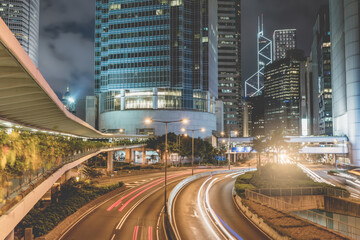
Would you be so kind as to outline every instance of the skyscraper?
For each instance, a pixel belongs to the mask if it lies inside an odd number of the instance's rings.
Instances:
[[[330,0],[329,4],[330,12],[331,51],[331,66],[332,90],[333,130],[334,135],[342,136],[346,135],[349,139],[351,147],[350,155],[351,163],[355,165],[360,166],[360,101],[360,97],[359,93],[360,89],[360,42],[359,38],[360,32],[360,0]]]
[[[39,22],[40,0],[2,0],[0,3],[0,16],[8,26],[22,46],[27,53],[35,64],[38,65],[38,55],[39,33]]]
[[[319,115],[313,116],[313,121],[314,133],[318,135],[332,135],[333,131],[332,116],[332,98],[331,75],[331,53],[330,30],[329,5],[325,5],[320,8],[317,15],[317,19],[313,29],[314,34],[312,50],[313,78],[313,95],[315,109],[314,113]]]
[[[287,53],[286,58],[277,60],[265,68],[264,92],[265,102],[265,132],[270,133],[278,129],[281,129],[285,135],[292,136],[297,136],[301,134],[300,115],[300,83],[305,81],[305,64],[306,60],[304,56],[304,52],[301,50],[288,50]]]
[[[219,99],[223,101],[224,105],[224,128],[225,132],[236,131],[242,132],[242,118],[241,95],[241,17],[241,0],[218,0],[218,61]]]
[[[99,99],[99,129],[108,132],[113,132],[121,128],[130,133],[145,134],[150,133],[163,134],[165,129],[161,124],[154,124],[147,126],[143,123],[145,118],[152,118],[158,120],[175,120],[185,118],[189,119],[191,127],[206,127],[206,135],[211,135],[212,130],[216,130],[215,107],[215,99],[218,95],[217,62],[217,5],[215,0],[199,1],[186,0],[180,1],[171,0],[149,1],[144,0],[133,2],[125,0],[96,0],[95,60],[95,93]],[[169,131],[179,132],[181,125],[170,125]]]
[[[273,53],[274,60],[282,59],[286,57],[286,51],[288,50],[295,49],[296,47],[296,29],[282,29],[278,30],[275,30],[273,34],[273,47],[274,55]]]

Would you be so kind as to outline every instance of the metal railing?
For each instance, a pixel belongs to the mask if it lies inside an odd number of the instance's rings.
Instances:
[[[255,189],[251,191],[253,191],[264,195],[271,196],[294,196],[313,195],[322,195],[338,197],[345,198],[350,196],[349,192],[339,189],[332,188],[328,187],[299,187],[297,188],[269,188]]]
[[[318,213],[308,210],[304,210],[299,207],[284,201],[255,192],[256,191],[246,189],[245,194],[246,198],[258,203],[262,204],[274,209],[282,211],[291,212],[300,217],[304,218],[322,226],[340,233],[348,236],[354,239],[360,239],[360,228],[352,226],[347,223],[333,219]]]

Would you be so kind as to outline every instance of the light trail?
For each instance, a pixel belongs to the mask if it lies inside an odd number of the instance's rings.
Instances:
[[[150,226],[149,225],[148,232],[148,240],[153,240],[153,228]]]
[[[138,193],[131,198],[125,203],[121,207],[118,211],[122,211],[125,207],[137,197],[148,190],[166,181],[163,179],[161,179],[161,181],[154,184]],[[173,175],[175,176],[167,177],[167,180],[169,180],[178,176],[180,175]]]
[[[212,177],[209,177],[201,186],[198,192],[197,201],[198,199],[198,207],[200,211],[200,213],[202,217],[203,218],[205,223],[212,233],[212,235],[216,236],[216,240],[217,239],[221,240],[220,239],[209,222],[204,211],[201,206],[201,193],[204,187],[209,180],[211,180]]]
[[[209,204],[209,200],[208,193],[209,195],[209,190],[214,182],[219,178],[216,178],[212,180],[208,186],[205,192],[205,203],[207,208],[210,213],[211,217],[215,220],[217,225],[221,228],[222,232],[230,239],[232,240],[234,239],[231,234],[230,234],[219,220],[219,218],[217,218],[217,215],[211,207],[210,202]]]
[[[133,237],[132,240],[137,240],[138,233],[139,227],[140,226],[135,226],[134,229],[133,233]]]

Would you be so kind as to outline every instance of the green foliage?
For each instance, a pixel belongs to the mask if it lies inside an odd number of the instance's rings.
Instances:
[[[171,155],[171,153],[178,153],[182,157],[192,157],[192,138],[188,136],[188,137],[181,136],[179,145],[179,136],[173,133],[168,133],[168,151]],[[218,153],[218,150],[212,147],[212,146],[209,142],[204,140],[200,138],[194,138],[194,157],[199,158],[204,162],[211,163],[215,163],[215,157]],[[161,136],[155,137],[148,139],[147,143],[147,147],[154,150],[159,150],[160,157],[162,158],[162,156],[165,151],[165,135]]]
[[[87,179],[95,179],[99,178],[103,175],[100,171],[96,170],[95,166],[88,163],[86,163],[85,165],[84,163],[84,168],[82,169],[82,173],[84,174]]]
[[[32,209],[24,218],[19,224],[18,227],[22,229],[29,227],[33,227],[33,232],[36,237],[42,236],[50,231],[63,220],[68,216],[74,213],[80,208],[89,202],[119,187],[123,186],[122,182],[115,184],[102,187],[97,187],[84,182],[69,181],[62,186],[61,195],[58,203],[53,204],[48,207],[42,211],[37,208]]]
[[[311,179],[299,168],[295,165],[291,164],[286,165],[269,163],[262,167],[261,168],[261,176],[257,171],[254,175],[250,182],[258,188],[275,188],[308,187],[321,187],[320,183],[315,182]]]
[[[348,191],[342,188],[329,185],[328,184],[315,182],[304,173],[300,168],[293,164],[284,165],[280,164],[269,163],[262,167],[261,168],[261,175],[258,171],[252,172],[248,172],[238,177],[235,183],[235,190],[239,196],[244,196],[245,189],[249,189],[284,188],[303,188],[308,187],[329,188],[346,191],[345,197],[349,196]]]
[[[15,128],[9,135],[5,129],[0,129],[0,174],[6,174],[12,177],[21,176],[22,173],[43,168],[48,169],[58,166],[68,157],[81,152],[85,152],[92,149],[96,149],[109,146],[118,145],[134,144],[136,142],[131,142],[127,140],[123,140],[111,143],[105,140],[103,141],[85,141],[80,138],[70,137],[59,135],[53,135],[40,132],[30,132]],[[104,156],[103,155],[92,158],[90,161],[96,164],[100,163],[104,165]]]
[[[255,189],[256,187],[251,184],[250,185],[250,181],[254,175],[255,172],[248,172],[246,173],[241,175],[236,179],[235,186],[234,185],[236,193],[241,197],[244,197],[245,191],[247,189]]]

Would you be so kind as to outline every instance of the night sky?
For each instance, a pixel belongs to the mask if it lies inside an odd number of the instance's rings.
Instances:
[[[66,86],[70,85],[71,91],[77,99],[93,94],[94,79],[93,75],[94,57],[94,26],[95,0],[74,0],[70,1],[48,0],[41,0],[40,28],[39,63],[39,69],[59,97],[66,91]],[[309,54],[312,40],[312,28],[314,24],[317,10],[321,4],[327,3],[329,0],[242,0],[242,45],[243,53],[242,58],[243,80],[256,71],[256,42],[257,20],[258,15],[264,14],[264,20],[265,36],[272,38],[273,29],[290,28],[297,28],[297,32],[298,48],[305,50],[306,54]]]

